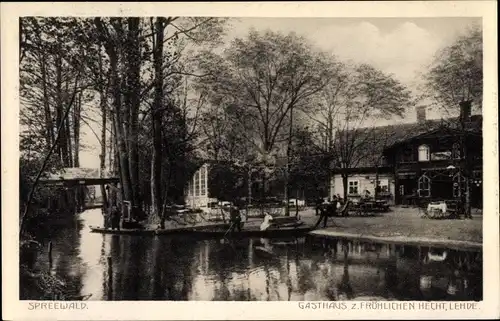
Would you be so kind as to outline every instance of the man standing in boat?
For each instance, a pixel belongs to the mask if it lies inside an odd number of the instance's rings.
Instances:
[[[230,214],[231,228],[231,232],[233,232],[237,229],[239,233],[241,230],[241,216],[240,211],[238,207],[234,205],[231,205],[230,208]]]
[[[120,192],[118,186],[115,186],[115,184],[111,184],[107,186],[109,191],[110,213],[111,229],[115,229],[120,230],[121,210],[122,209],[118,206],[120,203]]]

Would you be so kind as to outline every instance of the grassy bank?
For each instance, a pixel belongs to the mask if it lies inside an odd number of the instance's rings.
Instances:
[[[378,214],[374,216],[366,217],[358,217],[354,216],[329,218],[328,226],[324,229],[320,228],[314,233],[318,234],[335,235],[333,232],[359,236],[383,239],[405,240],[412,241],[420,240],[425,243],[444,242],[467,245],[468,244],[482,244],[483,239],[482,234],[482,215],[473,215],[473,220],[461,220],[445,219],[441,220],[433,219],[426,219],[422,218],[417,209],[409,208],[400,208],[396,207],[391,212]],[[303,220],[307,223],[314,224],[318,218],[311,209],[300,213]]]

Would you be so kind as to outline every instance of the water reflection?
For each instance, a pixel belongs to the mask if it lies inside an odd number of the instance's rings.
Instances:
[[[354,241],[307,238],[275,240],[248,239],[228,241],[214,240],[197,241],[189,238],[121,236],[103,235],[89,232],[88,225],[100,225],[102,218],[99,209],[86,211],[58,235],[52,235],[53,251],[52,264],[43,253],[38,261],[39,268],[46,268],[69,282],[75,292],[81,295],[92,294],[91,300],[269,300],[341,300],[364,299],[397,300],[482,300],[482,253],[385,244],[373,244]]]

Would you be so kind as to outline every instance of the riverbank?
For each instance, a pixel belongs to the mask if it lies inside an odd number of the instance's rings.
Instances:
[[[394,207],[390,212],[377,214],[365,217],[354,216],[329,218],[326,229],[321,226],[309,234],[322,237],[340,238],[387,243],[403,243],[408,245],[431,246],[440,246],[462,250],[482,250],[482,214],[473,214],[473,220],[435,219],[423,219],[417,209],[413,208]],[[211,227],[221,227],[222,222],[203,222],[179,224],[173,221],[167,221],[162,234],[168,234],[178,230],[188,230]],[[319,218],[313,209],[308,209],[298,212],[303,222],[308,225],[314,225]],[[259,218],[249,218],[245,223],[245,228],[258,228],[263,219]],[[157,226],[149,225],[146,230],[155,234]]]
[[[461,220],[446,219],[442,220],[422,218],[417,209],[396,207],[390,212],[368,217],[359,217],[355,216],[330,218],[326,228],[320,228],[310,233],[313,235],[326,237],[345,238],[388,243],[404,243],[409,245],[436,246],[445,246],[449,248],[477,250],[482,248],[482,214],[473,214],[473,220]],[[308,224],[315,224],[318,218],[312,209],[300,212],[301,219]]]

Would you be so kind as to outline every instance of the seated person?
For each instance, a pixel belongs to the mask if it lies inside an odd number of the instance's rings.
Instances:
[[[260,226],[260,230],[263,231],[268,229],[272,224],[273,223],[269,222],[273,220],[273,217],[268,213],[266,213],[264,217],[264,221],[263,222]]]

